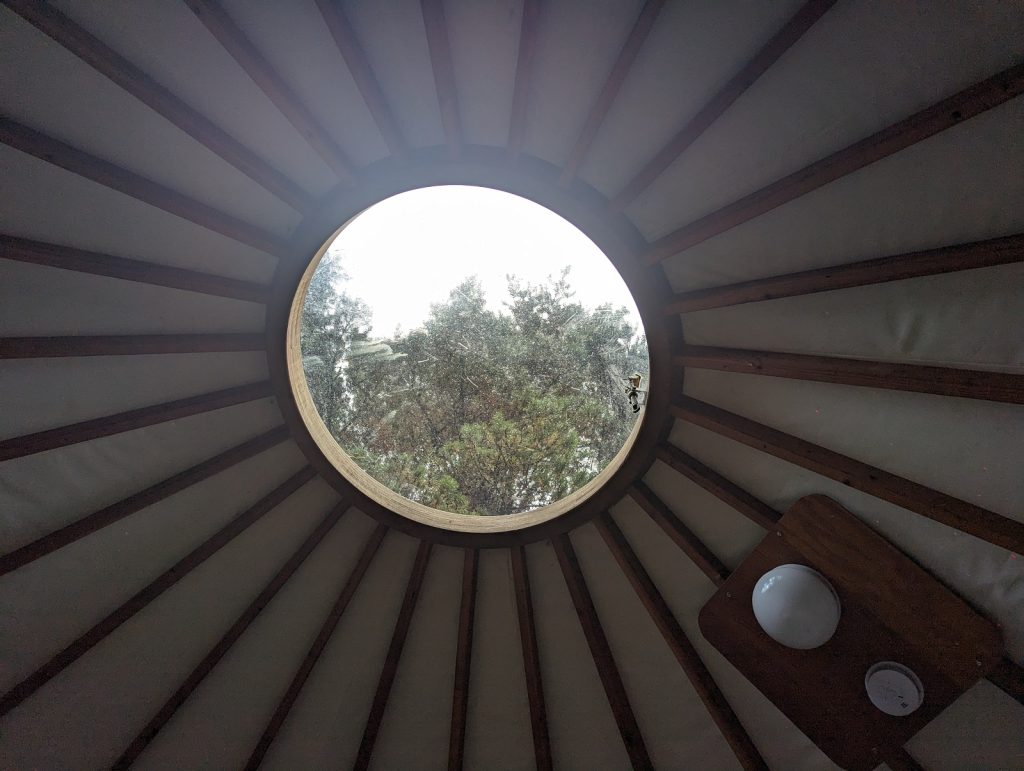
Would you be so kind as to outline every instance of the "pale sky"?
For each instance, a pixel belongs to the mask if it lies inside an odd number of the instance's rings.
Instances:
[[[639,328],[639,314],[624,282],[598,247],[573,225],[542,206],[512,194],[490,189],[464,186],[446,186],[419,189],[394,196],[368,209],[347,226],[328,250],[341,255],[341,264],[350,277],[344,287],[354,296],[365,300],[373,312],[373,336],[389,336],[399,323],[405,331],[420,326],[429,314],[430,304],[445,301],[451,289],[471,275],[478,275],[492,310],[500,311],[508,297],[505,275],[512,272],[524,281],[535,284],[571,265],[569,280],[576,293],[575,299],[588,308],[609,302],[629,309],[632,322]]]

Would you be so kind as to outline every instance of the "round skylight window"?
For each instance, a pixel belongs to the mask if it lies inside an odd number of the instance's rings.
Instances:
[[[501,517],[569,505],[585,498],[623,460],[643,414],[648,372],[647,345],[637,308],[621,277],[598,247],[572,224],[542,206],[509,193],[477,187],[445,186],[418,189],[388,198],[355,217],[332,237],[300,286],[296,304],[301,373],[307,392],[297,400],[314,406],[320,425],[313,432],[322,448],[327,434],[336,444],[327,455],[356,486],[385,505],[422,520],[416,512],[453,518]]]

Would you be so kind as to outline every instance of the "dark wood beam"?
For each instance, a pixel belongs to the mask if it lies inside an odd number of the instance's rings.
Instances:
[[[829,156],[682,227],[653,243],[644,258],[648,264],[653,265],[771,210],[999,105],[1024,92],[1024,64],[1018,64]]]
[[[313,203],[310,195],[273,167],[101,41],[48,3],[41,0],[2,0],[6,6],[112,81],[294,209],[303,213]]]
[[[470,681],[479,555],[477,549],[464,549],[464,561],[461,600],[458,630],[455,674],[454,681],[448,764],[449,771],[461,771],[463,767],[469,696]]]
[[[663,462],[755,523],[767,529],[772,529],[781,517],[781,513],[764,503],[696,459],[673,445],[664,443],[656,448],[656,457]]]
[[[445,14],[442,0],[421,0],[421,9],[425,27],[433,74],[443,129],[450,156],[455,158],[460,154],[463,141],[460,115]]]
[[[232,625],[194,668],[179,687],[164,703],[153,717],[135,737],[124,752],[113,764],[112,769],[127,769],[136,761],[162,729],[266,607],[350,507],[350,500],[344,499],[331,510],[238,617]]]
[[[537,771],[551,771],[553,766],[540,661],[528,568],[524,546],[515,546],[509,549],[510,556],[528,700],[535,760]]]
[[[1013,661],[1004,657],[996,669],[988,675],[988,679],[1008,695],[1024,706],[1024,668]]]
[[[637,481],[629,489],[629,495],[654,521],[685,554],[717,585],[724,583],[729,571],[711,551],[671,510],[643,481]]]
[[[594,521],[598,531],[647,611],[719,730],[730,746],[739,762],[746,771],[767,771],[768,767],[676,618],[626,538],[612,518],[606,513]]]
[[[552,541],[559,564],[591,653],[610,707],[632,766],[638,771],[653,767],[626,691],[574,550],[568,535],[562,534]]]
[[[0,576],[53,552],[94,532],[171,496],[260,453],[284,441],[290,435],[286,426],[280,426],[233,447],[154,485],[86,516],[0,557]]]
[[[891,747],[889,748],[883,748],[880,754],[888,767],[893,771],[925,771],[924,767],[919,764],[909,753],[907,750],[901,747]]]
[[[38,669],[0,697],[0,715],[6,714],[17,706],[154,600],[305,484],[316,476],[316,472],[307,465],[255,504],[241,513],[213,535],[54,656]]]
[[[108,356],[187,353],[260,351],[266,348],[265,336],[261,333],[223,334],[180,334],[40,337],[18,337],[0,338],[0,359]]]
[[[270,381],[263,381],[128,411],[0,441],[0,462],[153,425],[272,396],[273,392]]]
[[[1011,236],[883,257],[870,260],[776,276],[677,294],[665,309],[671,315],[835,290],[1019,262],[1024,261],[1024,233]]]
[[[270,287],[265,285],[89,251],[0,234],[0,258],[95,275],[245,301],[265,304],[269,300]]]
[[[859,359],[699,346],[684,346],[674,358],[675,363],[684,367],[885,389],[907,391],[1018,404],[1024,404],[1024,375]]]
[[[621,88],[640,50],[654,25],[655,20],[664,5],[664,0],[647,0],[642,9],[591,109],[564,166],[559,179],[559,184],[563,187],[568,187],[576,177],[600,128]]]
[[[834,4],[835,0],[809,0],[797,12],[755,56],[734,75],[660,151],[623,188],[608,205],[614,212],[623,210],[679,157],[687,149],[752,85]]]
[[[354,178],[353,166],[331,136],[317,121],[259,51],[215,0],[185,0],[186,4],[312,148],[328,165],[343,182],[352,182]]]
[[[527,110],[539,29],[540,0],[524,0],[523,4],[519,44],[514,85],[513,99],[511,109],[507,148],[510,159],[516,159],[522,151],[525,132]]]
[[[363,770],[369,767],[374,747],[384,714],[390,693],[398,668],[429,560],[432,543],[421,540],[410,574],[402,604],[395,626],[391,642],[388,649],[380,677],[353,768]]]
[[[277,257],[285,257],[288,251],[284,240],[269,232],[210,207],[171,189],[66,144],[7,118],[0,117],[0,141],[18,150],[189,221],[214,232]]]
[[[1024,524],[872,466],[690,397],[682,397],[671,409],[674,416],[805,468],[826,477],[1016,553],[1024,555]]]
[[[338,0],[315,0],[328,29],[354,80],[380,132],[392,155],[404,160],[408,154],[408,149],[377,79],[361,45]]]
[[[345,583],[300,666],[279,703],[245,766],[246,771],[255,771],[260,765],[327,645],[379,548],[389,528],[382,524],[377,526],[368,538],[357,562],[348,576]]]

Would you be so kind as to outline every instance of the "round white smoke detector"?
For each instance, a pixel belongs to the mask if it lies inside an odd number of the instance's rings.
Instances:
[[[902,716],[909,715],[920,707],[923,701],[923,687],[920,680],[912,670],[896,662],[879,662],[869,669],[865,678],[866,691],[873,705],[886,714],[894,716]]]
[[[768,571],[756,582],[752,595],[753,612],[762,629],[775,641],[794,649],[813,649],[826,643],[835,633],[840,617],[840,605],[838,597],[828,580],[818,572],[807,566],[796,564],[785,564]]]

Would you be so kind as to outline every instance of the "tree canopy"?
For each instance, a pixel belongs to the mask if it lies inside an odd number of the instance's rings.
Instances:
[[[478,279],[471,277],[452,289],[446,302],[434,304],[422,327],[387,337],[372,336],[370,308],[345,290],[345,274],[337,258],[331,254],[322,261],[310,282],[301,318],[301,347],[308,386],[321,418],[342,449],[378,481],[407,498],[432,507],[463,514],[496,515],[525,511],[547,505],[573,492],[598,474],[622,447],[636,420],[625,393],[627,375],[637,371],[646,377],[648,364],[646,339],[629,321],[627,308],[604,305],[590,311],[575,300],[567,269],[537,286],[507,276],[510,299],[499,313],[489,309]]]

